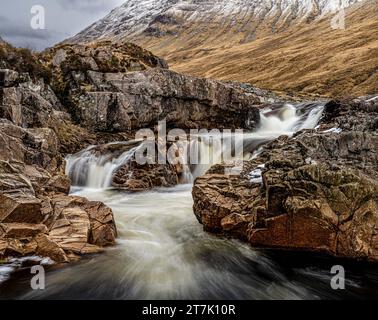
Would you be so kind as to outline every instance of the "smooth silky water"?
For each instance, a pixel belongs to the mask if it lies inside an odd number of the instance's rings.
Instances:
[[[252,249],[249,245],[239,241],[206,233],[196,219],[192,209],[191,184],[184,184],[171,188],[162,188],[142,193],[128,193],[111,189],[111,176],[119,166],[130,160],[132,152],[128,151],[114,159],[91,155],[91,147],[78,154],[68,158],[67,172],[80,187],[72,187],[72,194],[103,202],[113,209],[118,231],[117,245],[106,249],[104,253],[84,258],[80,261],[58,269],[51,268],[46,275],[46,290],[34,291],[30,289],[30,274],[18,273],[0,286],[0,298],[33,299],[316,299],[367,298],[376,296],[378,288],[378,274],[373,267],[310,254],[265,251]],[[262,142],[268,141],[284,133],[291,134],[301,129],[315,128],[321,116],[323,105],[305,105],[300,107],[287,106],[278,110],[265,110],[262,114],[261,126],[256,132],[245,135],[246,145],[251,145],[250,152]],[[331,289],[330,283],[332,276],[330,270],[334,264],[342,264],[347,270],[346,290],[336,291]],[[192,180],[191,174],[186,173],[188,181]],[[198,173],[198,167],[192,171]]]

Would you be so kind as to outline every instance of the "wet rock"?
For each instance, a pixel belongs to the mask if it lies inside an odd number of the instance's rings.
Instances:
[[[69,262],[67,255],[63,249],[55,242],[50,239],[49,236],[43,234],[39,234],[38,236],[34,238],[31,242],[36,244],[35,250],[35,254],[36,254],[42,257],[47,257],[51,258],[54,262],[59,263],[64,263]]]
[[[292,137],[281,137],[265,146],[261,154],[253,160],[244,162],[243,172],[237,176],[226,176],[224,165],[215,166],[206,174],[196,180],[193,192],[195,214],[206,230],[227,233],[247,241],[256,247],[324,252],[335,256],[378,261],[378,244],[376,235],[378,230],[378,159],[376,151],[378,147],[378,132],[372,128],[370,120],[377,116],[377,108],[360,100],[358,103],[342,105],[333,101],[327,105],[321,125],[342,126],[342,131],[321,131],[309,130],[301,132]],[[261,168],[262,182],[257,182],[251,179],[251,173],[257,168]]]
[[[61,217],[67,216],[64,210],[74,209],[72,217],[79,216],[83,217],[84,212],[86,217],[79,219],[79,224],[80,222],[83,236],[85,227],[89,221],[90,228],[88,229],[87,242],[94,245],[105,246],[114,244],[117,232],[112,210],[100,202],[89,201],[84,198],[71,196],[59,195],[51,199],[54,210],[54,216]],[[67,212],[72,214],[72,210]],[[69,221],[71,219],[64,219]]]
[[[167,164],[168,165],[151,164],[139,165],[134,159],[117,170],[114,175],[112,185],[116,188],[131,191],[143,191],[152,189],[158,187],[171,187],[177,185],[179,182],[179,174],[175,166]]]
[[[329,101],[325,106],[323,121],[323,123],[328,123],[342,130],[365,131],[373,131],[377,130],[378,118],[378,98],[375,96],[369,96],[354,99],[348,98]]]

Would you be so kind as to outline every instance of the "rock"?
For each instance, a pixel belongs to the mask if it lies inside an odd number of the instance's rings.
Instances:
[[[20,219],[16,219],[0,220],[0,258],[11,255],[22,256],[27,255],[39,255],[43,257],[49,257],[57,263],[67,262],[73,257],[101,252],[104,246],[114,245],[117,234],[114,218],[111,209],[99,202],[91,202],[83,198],[66,196],[61,194],[51,198],[45,197],[40,201],[39,212],[39,216],[43,219],[43,223],[33,221],[29,223],[21,222],[13,222],[13,220],[27,221],[31,215],[30,211],[24,211]]]
[[[70,178],[65,175],[58,175],[51,178],[45,187],[45,191],[52,192],[63,193],[68,195],[70,190],[71,184]]]
[[[6,170],[4,174],[0,172],[0,222],[5,223],[17,222],[20,223],[40,223],[44,220],[40,210],[41,208],[41,202],[35,197],[35,193],[30,181],[27,177],[20,173],[7,173]],[[18,170],[15,167],[10,167],[14,170]]]
[[[3,223],[1,224],[0,225],[0,237],[7,238],[12,238],[23,239],[33,237],[41,233],[46,234],[48,230],[47,231],[47,227],[43,224],[38,224],[16,223]]]
[[[65,95],[65,102],[73,118],[77,123],[93,132],[127,132],[146,127],[154,128],[158,121],[166,119],[169,127],[186,129],[197,128],[246,128],[251,129],[259,122],[259,112],[253,105],[262,103],[257,93],[235,84],[186,76],[167,70],[168,66],[164,61],[137,46],[125,42],[113,43],[109,41],[101,41],[83,45],[65,44],[45,51],[41,57],[45,64],[53,69],[53,88],[58,96]]]
[[[34,165],[52,172],[59,172],[64,164],[63,159],[60,153],[58,153],[55,134],[51,130],[46,128],[41,131],[49,133],[49,138],[43,139],[40,132],[38,133],[21,128],[4,119],[0,119],[0,139],[1,143],[0,148],[0,160],[22,163],[29,165]],[[53,142],[47,139],[52,139]]]
[[[321,126],[329,126],[340,125],[345,129],[340,132],[325,132],[310,130],[300,132],[292,138],[281,137],[265,146],[261,154],[253,160],[244,162],[243,172],[238,176],[226,176],[224,165],[215,166],[206,174],[196,180],[193,192],[195,214],[206,230],[216,232],[226,233],[247,241],[253,246],[258,247],[293,250],[316,251],[342,257],[378,261],[378,242],[376,237],[378,229],[378,155],[378,131],[371,126],[372,121],[377,115],[377,109],[360,101],[354,104],[348,103],[344,106],[337,103],[328,103]],[[262,168],[262,184],[251,180],[250,173],[258,167]],[[346,112],[344,108],[354,109]]]
[[[85,199],[67,196],[70,188],[70,179],[63,174],[64,168],[64,161],[59,151],[60,147],[59,139],[53,130],[49,128],[39,128],[25,129],[17,126],[8,120],[0,119],[0,184],[0,259],[11,256],[38,255],[42,257],[49,257],[57,263],[67,262],[81,255],[100,252],[103,246],[115,244],[116,229],[112,211],[101,203],[91,202]]]
[[[46,50],[41,57],[45,64],[51,67],[55,76],[67,74],[73,71],[83,71],[118,72],[140,71],[149,68],[168,68],[167,62],[155,56],[150,52],[132,43],[124,42],[97,41],[92,43],[81,45],[62,44]]]
[[[364,131],[376,131],[378,126],[378,98],[371,96],[369,97],[364,97],[353,99],[349,98],[329,101],[325,106],[323,119],[323,123],[331,124],[331,126],[339,128],[343,130]]]
[[[0,87],[7,87],[11,86],[15,84],[19,77],[19,76],[18,72],[12,70],[6,69],[0,69]]]
[[[59,263],[64,263],[69,261],[69,260],[66,254],[62,248],[55,242],[50,239],[47,235],[41,234],[40,234],[33,240],[36,244],[35,254],[36,254],[42,257],[47,257],[51,258],[54,262]]]
[[[31,134],[32,134],[36,142],[40,144],[40,148],[45,152],[50,154],[55,155],[58,153],[59,146],[59,142],[57,137],[55,133],[52,129],[48,128],[36,128],[32,129],[28,129],[27,131]]]
[[[91,226],[89,237],[89,243],[99,246],[103,246],[114,245],[117,234],[116,226],[112,211],[109,207],[100,202],[92,201],[85,203],[84,208],[89,215],[89,219]]]
[[[35,242],[31,243],[24,244],[23,242],[17,239],[9,238],[11,239],[1,239],[0,237],[0,258],[3,259],[6,257],[24,256],[31,255],[35,252],[37,248],[37,244]]]
[[[179,182],[179,174],[175,166],[167,164],[168,165],[151,164],[139,165],[134,159],[123,166],[114,173],[112,186],[116,188],[131,191],[143,191],[152,189],[158,187],[171,187],[177,185]]]
[[[253,105],[261,102],[253,95],[248,95],[240,88],[222,82],[186,76],[164,69],[152,69],[141,72],[108,74],[90,72],[91,90],[76,97],[77,105],[75,116],[82,124],[94,131],[128,131],[146,127],[153,127],[157,125],[159,120],[166,120],[168,128],[197,129],[207,128],[230,129],[242,128],[253,129],[259,120],[259,111]]]
[[[43,217],[41,213],[41,204],[39,200],[33,196],[24,195],[20,194],[12,194],[0,193],[0,221],[5,223],[9,222],[30,223],[40,223],[43,221]]]
[[[101,246],[114,245],[117,234],[116,227],[112,211],[106,206],[100,202],[92,202],[83,198],[63,195],[60,195],[52,198],[52,205],[54,208],[54,215],[58,217],[67,215],[64,210],[73,209],[77,210],[79,216],[79,212],[83,216],[83,212],[85,212],[87,218],[81,218],[81,225],[85,225],[89,222],[90,227],[88,231],[87,239],[90,244]],[[83,221],[88,218],[88,222]],[[83,230],[86,228],[82,227],[80,228]],[[70,219],[66,219],[64,220],[70,221]]]
[[[55,221],[49,233],[49,237],[55,242],[59,244],[64,250],[73,252],[79,254],[81,253],[81,249],[87,244],[90,230],[90,225],[89,218],[87,212],[79,207],[72,208],[64,208],[61,213],[59,219]]]
[[[54,67],[58,66],[66,60],[67,56],[67,54],[65,50],[64,49],[60,49],[58,50],[57,50],[52,60],[52,63]]]

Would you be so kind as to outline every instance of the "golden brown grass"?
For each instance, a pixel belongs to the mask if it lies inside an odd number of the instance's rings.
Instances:
[[[192,26],[189,30],[178,37],[152,38],[143,38],[137,39],[137,43],[146,47],[167,60],[173,70],[192,75],[244,82],[248,82],[259,87],[280,91],[311,93],[330,96],[347,95],[360,95],[378,92],[378,0],[373,0],[369,5],[357,6],[347,11],[346,30],[335,30],[331,28],[330,18],[294,26],[284,31],[272,35],[268,32],[260,31],[256,40],[246,43],[242,43],[243,35],[239,33],[231,34],[218,29],[215,22],[207,28],[195,31],[196,26]]]

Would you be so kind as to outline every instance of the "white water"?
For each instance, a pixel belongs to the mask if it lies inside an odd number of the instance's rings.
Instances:
[[[57,271],[49,273],[45,282],[49,284],[45,290],[39,292],[31,291],[21,297],[28,298],[117,299],[315,299],[322,296],[330,297],[334,294],[329,285],[330,278],[328,266],[325,271],[314,268],[310,265],[298,270],[286,272],[279,264],[263,253],[253,250],[247,244],[205,233],[193,214],[190,184],[138,193],[127,193],[109,189],[112,176],[116,168],[128,161],[135,150],[128,151],[116,158],[109,156],[96,156],[92,147],[68,158],[67,171],[71,178],[85,187],[72,189],[74,194],[86,197],[92,200],[102,201],[113,209],[119,234],[117,246],[109,249],[104,253]],[[245,139],[249,155],[261,144],[283,134],[292,134],[297,130],[316,126],[321,116],[323,107],[321,105],[298,109],[288,105],[276,110],[263,110],[261,126],[255,133],[246,134]],[[183,180],[189,181],[199,167],[184,173]],[[251,178],[260,181],[260,172],[251,173]],[[199,154],[205,157],[206,146]],[[350,287],[358,286],[351,281]]]
[[[329,299],[346,293],[351,297],[357,297],[361,294],[368,296],[369,292],[362,292],[359,283],[353,280],[353,273],[348,271],[348,290],[337,292],[331,289],[330,284],[332,276],[329,271],[336,261],[320,261],[323,265],[318,266],[319,262],[288,258],[287,252],[282,259],[251,249],[248,244],[206,233],[196,219],[192,209],[191,184],[179,185],[173,188],[164,188],[138,193],[127,193],[109,189],[113,172],[121,165],[130,160],[130,156],[135,150],[127,151],[118,157],[96,155],[94,146],[68,158],[67,171],[73,180],[84,187],[71,189],[73,194],[104,202],[113,210],[117,224],[118,234],[117,246],[108,249],[102,254],[90,257],[79,262],[46,274],[46,290],[30,291],[29,278],[25,282],[25,288],[7,296],[20,298],[71,299],[313,299],[324,298]],[[248,152],[256,151],[259,142],[269,140],[284,133],[291,134],[297,129],[317,126],[321,114],[322,106],[300,109],[295,112],[292,106],[287,106],[283,109],[263,111],[261,126],[256,132],[245,136]],[[251,172],[251,180],[260,181],[261,171]],[[184,179],[191,179],[193,171],[185,172]],[[0,289],[0,299],[3,294]]]
[[[266,110],[261,113],[261,122],[260,127],[256,134],[266,134],[267,137],[277,137],[284,134],[291,135],[296,132],[305,129],[311,129],[315,128],[321,118],[324,107],[324,104],[315,105],[310,111],[303,114],[298,114],[298,110],[294,105],[287,104],[282,108],[277,111],[272,115],[270,109]]]
[[[134,155],[137,147],[131,149],[123,153],[117,158],[113,158],[111,154],[97,156],[94,152],[96,147],[91,146],[90,147],[75,155],[66,157],[66,172],[68,176],[70,176],[73,185],[81,185],[82,180],[84,179],[84,186],[95,189],[102,189],[111,187],[114,172],[122,166],[130,161]]]
[[[315,128],[321,117],[324,106],[323,104],[303,104],[296,107],[292,105],[288,104],[275,110],[267,109],[261,111],[261,122],[259,128],[254,132],[250,133],[227,135],[220,137],[208,135],[200,135],[189,144],[193,149],[195,144],[198,160],[195,165],[189,166],[186,161],[181,161],[184,165],[184,171],[180,178],[180,183],[192,183],[196,177],[200,176],[206,172],[212,165],[226,161],[236,160],[231,155],[231,149],[235,149],[235,144],[239,143],[243,144],[243,153],[238,158],[249,159],[259,145],[283,135],[291,135],[300,130]],[[67,157],[67,163],[66,172],[71,178],[73,186],[84,186],[95,189],[102,189],[111,187],[113,176],[117,169],[126,164],[132,159],[138,147],[132,148],[115,158],[111,153],[100,154],[94,145],[77,154]],[[183,153],[187,153],[186,149]]]
[[[16,297],[23,299],[188,299],[304,299],[333,298],[338,294],[350,294],[360,298],[353,290],[361,290],[358,281],[353,280],[351,271],[348,273],[347,288],[344,292],[332,290],[330,286],[331,277],[330,270],[336,261],[327,261],[324,266],[316,267],[314,261],[304,261],[301,257],[291,266],[293,259],[284,258],[277,261],[265,253],[253,250],[247,244],[203,232],[202,227],[195,218],[192,210],[191,185],[181,185],[174,188],[162,189],[139,193],[125,193],[112,190],[103,190],[83,189],[73,190],[75,195],[83,196],[93,200],[102,201],[113,209],[119,234],[117,246],[108,249],[102,254],[85,259],[78,263],[46,274],[46,290],[31,291],[28,277],[26,283],[26,292]]]

